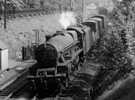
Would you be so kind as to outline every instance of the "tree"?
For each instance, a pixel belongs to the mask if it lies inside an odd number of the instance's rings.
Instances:
[[[97,62],[105,66],[107,69],[117,67],[117,68],[121,66],[123,66],[124,68],[123,62],[126,61],[124,60],[129,58],[126,58],[126,52],[127,52],[125,48],[126,48],[123,42],[123,41],[118,38],[113,34],[110,34],[108,38],[108,36],[104,36],[101,40],[100,42],[99,42],[91,48],[88,54],[88,59],[93,60],[95,62]]]
[[[124,0],[118,1],[114,0],[116,1],[113,0],[115,5],[114,9],[113,10],[110,14],[110,19],[114,21],[111,22],[118,26],[116,26],[114,27],[121,26],[115,29],[120,30],[120,32],[118,32],[119,35],[123,41],[124,43],[125,41],[125,45],[128,46],[128,52],[127,52],[130,57],[132,54],[132,57],[134,53],[135,55],[135,52],[133,48],[132,50],[133,46],[132,44],[134,43],[135,37],[135,32],[134,34],[135,26],[135,1],[133,0]],[[123,33],[122,29],[123,31],[124,29],[124,35]]]

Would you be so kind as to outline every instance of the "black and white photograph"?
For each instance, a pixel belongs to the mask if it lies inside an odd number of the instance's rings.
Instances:
[[[0,100],[135,100],[135,0],[0,0]]]

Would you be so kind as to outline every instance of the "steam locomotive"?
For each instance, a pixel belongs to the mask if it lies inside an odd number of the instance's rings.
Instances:
[[[36,65],[33,66],[30,70],[30,75],[33,76],[33,79],[35,83],[39,90],[43,88],[44,88],[48,89],[49,85],[52,89],[54,87],[51,87],[57,84],[61,84],[59,86],[69,87],[68,86],[68,84],[70,79],[70,75],[75,71],[79,70],[79,68],[83,65],[81,64],[85,61],[85,57],[88,51],[100,38],[103,34],[106,26],[105,23],[105,16],[101,15],[96,15],[92,17],[91,17],[85,21],[80,24],[75,26],[71,26],[66,29],[67,30],[58,31],[54,34],[51,36],[46,36],[46,43],[40,45],[36,48],[35,53],[35,58],[37,61]]]

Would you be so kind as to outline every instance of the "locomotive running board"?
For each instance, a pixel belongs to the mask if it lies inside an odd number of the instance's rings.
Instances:
[[[36,76],[29,76],[29,78],[38,78],[45,77],[43,78],[47,77],[45,78],[54,77],[66,77],[66,74],[65,73],[59,74],[57,74],[56,69],[57,68],[48,68],[46,69],[38,69],[38,72]],[[50,71],[54,71],[54,75],[48,75],[47,72]],[[39,75],[40,72],[44,72],[42,74],[44,75]]]

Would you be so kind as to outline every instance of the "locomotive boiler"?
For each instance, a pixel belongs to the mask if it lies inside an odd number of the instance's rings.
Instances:
[[[40,45],[36,48],[35,53],[35,59],[37,60],[37,64],[31,68],[30,69],[30,73],[33,77],[34,81],[38,81],[36,83],[37,88],[39,85],[39,83],[41,83],[45,84],[47,86],[48,84],[56,82],[56,83],[60,84],[65,87],[68,87],[68,84],[70,80],[70,75],[76,71],[78,71],[85,60],[85,57],[90,48],[99,40],[103,33],[105,29],[105,17],[102,15],[97,15],[90,18],[83,22],[79,25],[75,26],[71,26],[66,29],[67,30],[58,31],[54,34],[51,36],[47,37],[46,42],[46,43]]]

